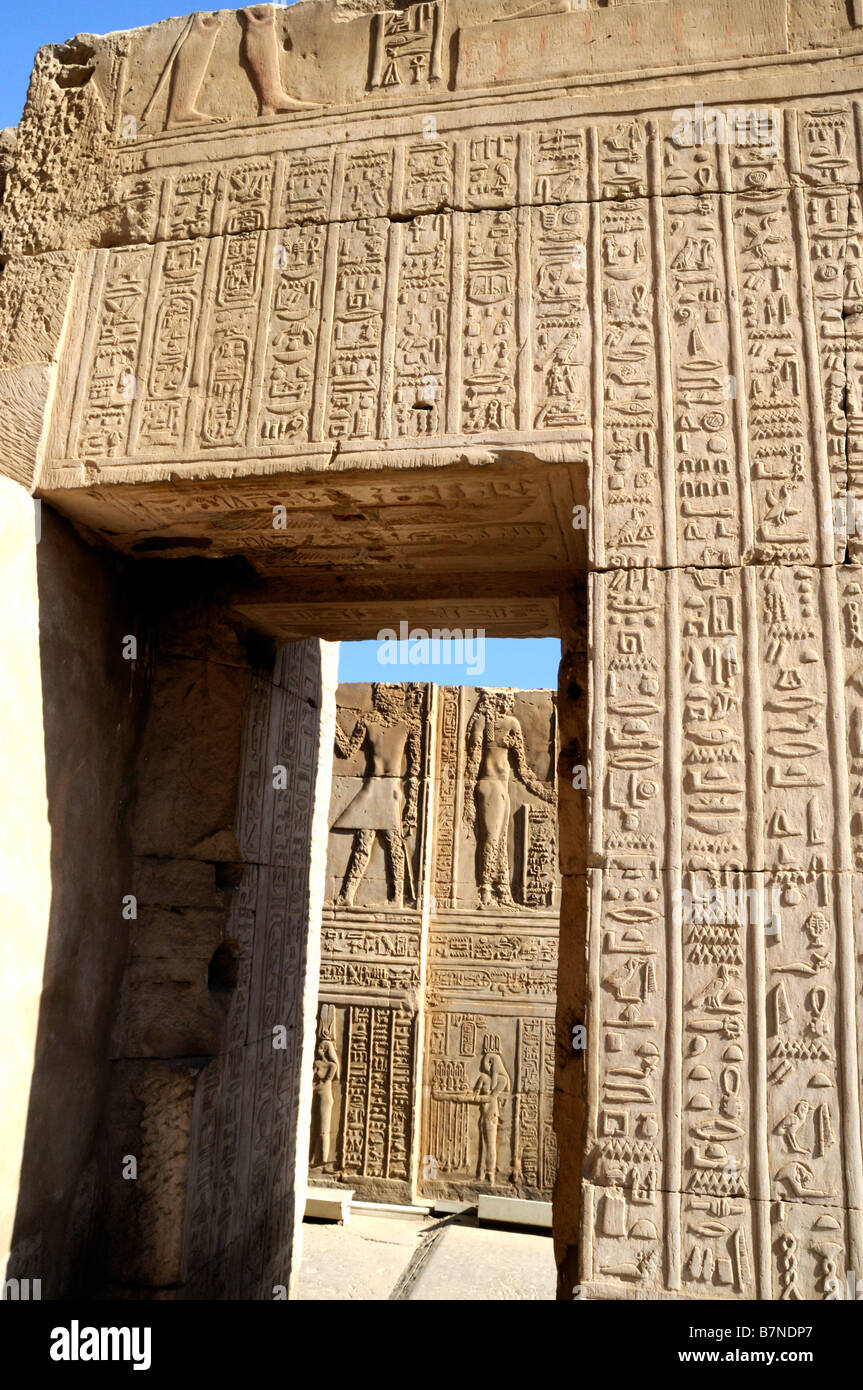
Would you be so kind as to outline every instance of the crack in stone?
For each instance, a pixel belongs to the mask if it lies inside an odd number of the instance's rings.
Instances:
[[[407,212],[372,210],[351,216],[319,217],[304,215],[292,220],[279,220],[259,230],[257,235],[293,231],[303,226],[326,228],[384,222],[392,226],[408,226],[423,218],[438,216],[467,216],[528,210],[548,211],[567,208],[603,207],[625,211],[635,206],[656,203],[689,202],[706,198],[732,198],[744,203],[753,197],[753,191],[745,189],[695,188],[689,190],[646,190],[635,195],[589,196],[547,202],[531,199],[472,205],[446,200]],[[199,244],[248,233],[206,231],[192,237],[184,235],[134,239],[122,238],[87,243],[74,247],[51,247],[39,251],[5,252],[5,263],[28,262],[60,254],[80,255],[95,250],[130,250],[169,244]],[[787,183],[778,184],[760,192],[789,197],[796,189],[817,191],[818,185],[800,176]],[[831,186],[838,194],[862,191],[860,182],[838,183]],[[93,216],[114,214],[117,205],[109,205]],[[110,236],[110,229],[105,229],[105,237]],[[8,178],[14,178],[14,166]]]

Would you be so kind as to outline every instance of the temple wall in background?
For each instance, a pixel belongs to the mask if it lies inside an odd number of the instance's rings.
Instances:
[[[556,845],[556,719],[552,692],[381,684],[339,686],[322,955],[311,1157],[313,1178],[343,1181],[365,1195],[379,1200],[471,1196],[481,1191],[550,1200],[556,1168],[552,1105],[559,888]]]

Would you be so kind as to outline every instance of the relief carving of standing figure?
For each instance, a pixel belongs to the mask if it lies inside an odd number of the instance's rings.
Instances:
[[[313,1070],[312,1144],[311,1165],[329,1171],[333,1169],[331,1128],[334,1103],[334,1082],[340,1077],[340,1066],[335,1041],[335,1007],[331,1004],[324,1004],[322,1009]]]
[[[517,906],[512,896],[508,849],[508,831],[511,809],[509,785],[513,757],[516,775],[531,793],[547,803],[554,803],[554,789],[542,783],[529,767],[521,725],[514,713],[514,694],[507,690],[482,690],[467,729],[467,758],[465,774],[464,824],[475,833],[479,855],[479,881],[478,906],[483,909],[497,904],[509,907]]]
[[[216,14],[196,13],[191,15],[172,48],[152,94],[142,114],[142,124],[146,124],[165,85],[170,84],[164,128],[169,130],[185,124],[201,124],[230,119],[227,115],[214,116],[198,109],[198,102],[205,79],[209,71],[214,47],[224,21]],[[241,48],[242,59],[258,99],[260,115],[265,116],[314,107],[317,103],[298,99],[285,90],[281,76],[279,35],[276,26],[277,7],[272,3],[253,5],[236,13],[241,17],[244,31]]]
[[[280,73],[278,40],[276,30],[276,6],[272,4],[252,5],[241,11],[245,27],[242,52],[250,72],[253,84],[258,97],[260,115],[270,115],[295,109],[312,107],[315,103],[297,99],[285,91]]]
[[[332,830],[353,830],[355,839],[341,891],[335,905],[351,907],[368,868],[377,834],[382,838],[392,890],[391,903],[400,909],[404,904],[405,877],[412,902],[416,899],[407,837],[417,824],[421,741],[422,686],[414,683],[404,686],[375,683],[372,687],[372,712],[353,711],[360,716],[349,739],[337,721],[335,740],[336,752],[349,759],[364,745],[367,756],[367,772],[363,786],[334,822]],[[407,780],[407,798],[403,786]]]
[[[479,1150],[478,1175],[482,1181],[496,1182],[498,1162],[498,1132],[503,1119],[503,1107],[512,1090],[511,1079],[499,1051],[499,1040],[486,1037],[479,1075],[474,1087],[474,1100],[480,1106],[479,1121]]]

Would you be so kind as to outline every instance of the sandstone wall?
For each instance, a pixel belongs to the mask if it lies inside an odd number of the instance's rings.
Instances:
[[[823,1298],[835,1270],[863,1268],[863,1150],[859,1097],[861,746],[860,488],[863,405],[863,117],[859,5],[809,0],[527,7],[504,0],[450,0],[393,11],[325,2],[249,8],[41,49],[4,192],[0,381],[5,473],[39,490],[93,537],[134,556],[241,558],[226,605],[278,639],[372,637],[385,620],[462,621],[510,636],[562,632],[560,818],[562,909],[558,1038],[556,1239],[563,1295],[578,1287],[595,1297]],[[168,1102],[186,1112],[194,1078],[159,1014],[127,1009],[119,1061],[168,1069]],[[193,852],[231,863],[230,787],[242,787],[235,744],[218,813],[207,827],[187,816]],[[211,1046],[209,1003],[200,986],[180,1031]],[[175,760],[170,722],[154,734],[153,772]],[[168,1221],[170,1278],[182,1262]],[[572,783],[573,764],[587,769],[588,797]],[[587,1051],[573,1047],[573,1028],[586,1024]]]
[[[140,664],[123,659],[123,639],[139,627],[124,569],[85,546],[68,524],[43,506],[37,519],[32,498],[9,481],[3,485],[3,774],[6,791],[2,846],[2,973],[9,989],[2,1015],[3,1135],[2,1247],[9,1277],[42,1279],[42,1297],[57,1297],[85,1285],[99,1264],[105,1194],[103,1147],[110,1073],[109,1044],[128,941],[123,897],[132,891],[131,817],[135,790],[135,756],[147,686]]]
[[[322,880],[321,847],[329,784],[329,759],[318,754],[332,721],[335,649],[313,642],[276,646],[258,639],[226,611],[213,584],[217,570],[192,563],[190,572],[147,567],[146,604],[152,639],[152,691],[138,757],[139,794],[133,831],[138,916],[132,928],[113,1047],[113,1078],[107,1164],[110,1247],[103,1292],[128,1296],[269,1297],[277,1285],[289,1289],[295,1274],[296,1210],[303,1202]],[[137,1178],[127,1182],[122,1160],[137,1155]]]

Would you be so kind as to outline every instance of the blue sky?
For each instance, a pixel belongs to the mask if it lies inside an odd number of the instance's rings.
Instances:
[[[474,658],[459,665],[450,663],[398,664],[379,660],[379,656],[411,655],[411,648],[385,651],[377,641],[340,644],[339,682],[401,681],[410,680],[446,685],[503,686],[525,689],[556,689],[561,645],[557,639],[486,639],[483,649],[464,648],[461,654]],[[444,657],[444,644],[440,644],[439,656]],[[421,655],[421,649],[414,644],[413,651]],[[450,647],[451,656],[460,655]]]
[[[0,127],[17,125],[24,105],[33,58],[38,48],[47,43],[60,43],[79,33],[103,33],[146,25],[172,16],[185,14],[196,8],[219,8],[216,0],[169,0],[54,0],[47,6],[28,3],[24,0],[6,0],[3,9],[4,50],[3,63],[5,76],[0,84]]]

